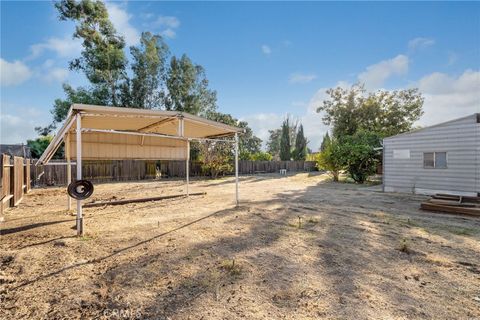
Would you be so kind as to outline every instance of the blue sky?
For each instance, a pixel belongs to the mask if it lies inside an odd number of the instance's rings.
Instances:
[[[425,114],[418,124],[428,125],[480,111],[480,3],[440,3],[316,2],[106,2],[112,21],[129,45],[136,45],[141,30],[162,33],[173,54],[180,55],[186,52],[195,62],[205,66],[211,88],[218,92],[219,110],[249,122],[257,135],[266,140],[268,129],[277,128],[287,114],[303,122],[312,149],[317,149],[327,128],[315,110],[325,97],[325,89],[338,85],[348,86],[358,81],[364,82],[369,90],[419,87],[425,97]],[[50,110],[55,99],[63,96],[61,84],[67,82],[75,86],[87,84],[83,76],[68,70],[68,61],[78,56],[81,48],[78,42],[72,40],[73,23],[59,21],[52,1],[40,2],[1,2],[1,143],[19,143],[36,136],[33,127],[51,122]]]

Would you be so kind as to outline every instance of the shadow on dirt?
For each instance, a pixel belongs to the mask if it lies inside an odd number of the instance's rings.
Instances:
[[[168,318],[181,314],[215,317],[253,317],[255,308],[261,306],[261,312],[274,319],[283,316],[317,318],[325,317],[366,319],[376,317],[380,309],[383,315],[394,318],[430,318],[436,315],[423,307],[425,292],[419,281],[410,279],[412,285],[405,286],[404,270],[426,261],[421,245],[434,246],[415,236],[417,229],[434,217],[419,212],[417,201],[407,197],[373,192],[356,188],[353,192],[342,189],[340,185],[323,182],[300,191],[282,192],[265,201],[246,201],[239,207],[220,210],[114,251],[110,254],[66,267],[44,274],[10,289],[12,291],[87,265],[94,266],[115,256],[115,262],[100,273],[92,275],[92,285],[98,288],[95,299],[85,302],[78,312],[84,317],[99,317],[105,308],[114,309],[130,308],[136,299],[143,318]],[[177,233],[177,237],[188,237],[191,233],[199,232],[202,236],[199,241],[181,241],[182,250],[177,250],[176,240],[165,237]],[[410,253],[397,249],[403,238],[414,239]],[[441,272],[430,276],[440,283],[450,283]],[[122,253],[135,250],[139,253],[133,258],[119,259]],[[207,228],[215,228],[214,232],[200,233]],[[400,200],[402,209],[393,205]],[[413,225],[410,220],[415,220],[418,225]],[[436,297],[433,292],[429,299]]]

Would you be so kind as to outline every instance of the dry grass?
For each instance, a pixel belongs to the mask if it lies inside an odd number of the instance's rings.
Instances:
[[[97,208],[85,209],[85,237],[77,238],[73,229],[75,218],[65,210],[66,199],[63,187],[36,190],[26,196],[20,207],[8,210],[1,225],[0,246],[0,319],[60,318],[79,319],[95,318],[216,319],[319,319],[400,319],[423,318],[429,319],[480,318],[480,303],[474,298],[480,296],[480,219],[423,212],[417,210],[423,197],[375,192],[372,188],[349,184],[328,182],[326,175],[298,174],[294,176],[261,175],[241,178],[241,206],[235,209],[233,201],[234,186],[231,178],[194,182],[190,192],[207,191],[207,196]],[[96,184],[93,199],[132,198],[183,193],[181,181]]]

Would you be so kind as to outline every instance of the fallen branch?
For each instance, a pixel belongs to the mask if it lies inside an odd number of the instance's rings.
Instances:
[[[179,195],[175,195],[161,196],[144,198],[130,199],[126,199],[111,201],[95,202],[87,203],[83,205],[84,208],[95,207],[99,207],[107,205],[120,205],[132,203],[136,203],[154,201],[158,201],[168,199],[184,197],[188,197],[184,194],[177,194]],[[206,195],[206,192],[201,192],[197,193],[190,193],[189,195],[191,196]]]

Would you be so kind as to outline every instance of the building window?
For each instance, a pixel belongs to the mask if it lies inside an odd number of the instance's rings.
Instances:
[[[424,168],[436,168],[438,169],[443,168],[447,168],[447,153],[445,152],[427,152],[425,153],[424,154]]]

